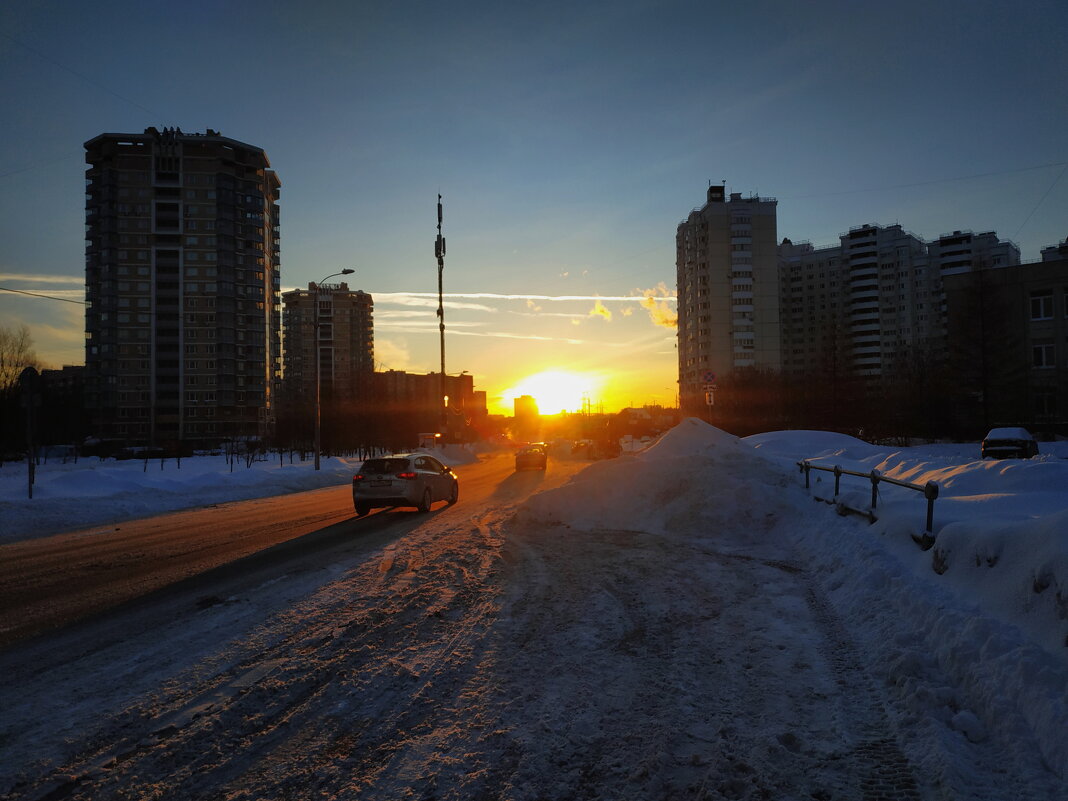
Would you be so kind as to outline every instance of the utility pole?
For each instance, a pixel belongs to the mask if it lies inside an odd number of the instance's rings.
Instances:
[[[438,269],[438,286],[439,302],[437,313],[439,320],[440,348],[440,390],[438,402],[441,406],[441,427],[443,435],[447,429],[448,421],[445,399],[447,394],[446,389],[445,356],[445,330],[443,306],[443,280],[444,258],[446,250],[445,240],[442,234],[442,221],[443,217],[442,202],[442,197],[439,192],[437,206],[437,235],[435,245],[435,252]]]

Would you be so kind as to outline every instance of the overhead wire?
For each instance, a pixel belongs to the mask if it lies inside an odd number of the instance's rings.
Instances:
[[[33,292],[5,287],[0,286],[0,291],[10,292],[25,295],[41,298],[65,302],[74,303],[81,305],[86,305],[86,300],[77,300],[52,296]]]

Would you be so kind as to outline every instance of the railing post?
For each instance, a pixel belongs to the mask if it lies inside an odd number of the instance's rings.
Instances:
[[[842,468],[837,465],[834,467],[835,483],[834,497],[837,498],[839,494],[840,484],[840,480],[842,473]]]
[[[933,532],[933,514],[934,502],[937,498],[939,493],[939,487],[935,482],[931,481],[926,484],[924,488],[924,495],[927,500],[927,511],[926,530],[929,534]]]
[[[870,478],[872,486],[871,499],[871,509],[874,511],[876,507],[878,494],[877,489],[880,478],[878,471],[874,469],[870,473]]]
[[[806,490],[810,490],[810,472],[811,468],[807,460],[802,462],[801,468],[805,476],[805,486]]]

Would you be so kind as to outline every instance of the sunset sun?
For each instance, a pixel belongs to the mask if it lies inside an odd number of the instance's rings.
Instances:
[[[576,411],[582,408],[584,399],[590,399],[598,388],[597,380],[589,375],[557,370],[548,370],[526,377],[503,393],[505,402],[510,405],[518,396],[528,395],[534,398],[541,414],[555,414],[562,411]]]

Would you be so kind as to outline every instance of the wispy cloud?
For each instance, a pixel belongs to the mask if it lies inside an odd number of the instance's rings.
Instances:
[[[439,326],[436,318],[421,320],[409,319],[392,322],[388,319],[383,322],[376,314],[375,327],[389,328],[391,331],[406,327],[412,330],[430,329],[437,330]],[[448,329],[482,327],[487,323],[470,321],[452,321],[447,323]]]
[[[55,284],[84,285],[85,279],[84,275],[45,275],[18,273],[0,273],[0,282],[13,282],[37,284]]]
[[[391,303],[397,305],[424,308],[437,308],[437,293],[372,293],[376,304],[383,303]],[[483,304],[469,303],[453,300],[447,300],[442,302],[443,308],[457,310],[469,310],[496,313],[497,309]],[[452,294],[442,296],[448,298],[455,298],[476,297],[457,294]]]
[[[540,335],[529,335],[498,331],[482,331],[460,330],[448,328],[448,336],[469,336],[538,341],[553,342],[562,342],[574,345],[598,344],[598,346],[617,347],[617,343],[591,343],[585,340],[563,337],[555,337]],[[389,328],[390,333],[428,334],[432,329],[414,326],[410,327],[400,324]]]
[[[443,298],[460,298],[474,300],[484,299],[557,302],[582,301],[586,302],[605,301],[643,303],[646,293],[653,293],[655,300],[667,303],[677,302],[677,298],[662,282],[658,289],[638,290],[640,294],[621,296],[587,295],[555,295],[480,293],[444,293]],[[412,298],[437,298],[437,293],[425,292],[411,292],[409,293],[373,293],[376,302],[401,302],[397,299]]]
[[[549,312],[539,311],[535,312],[513,311],[509,310],[506,313],[514,316],[544,318],[557,318],[576,319],[580,320],[585,318],[587,314],[580,312],[571,313],[567,312]]]

